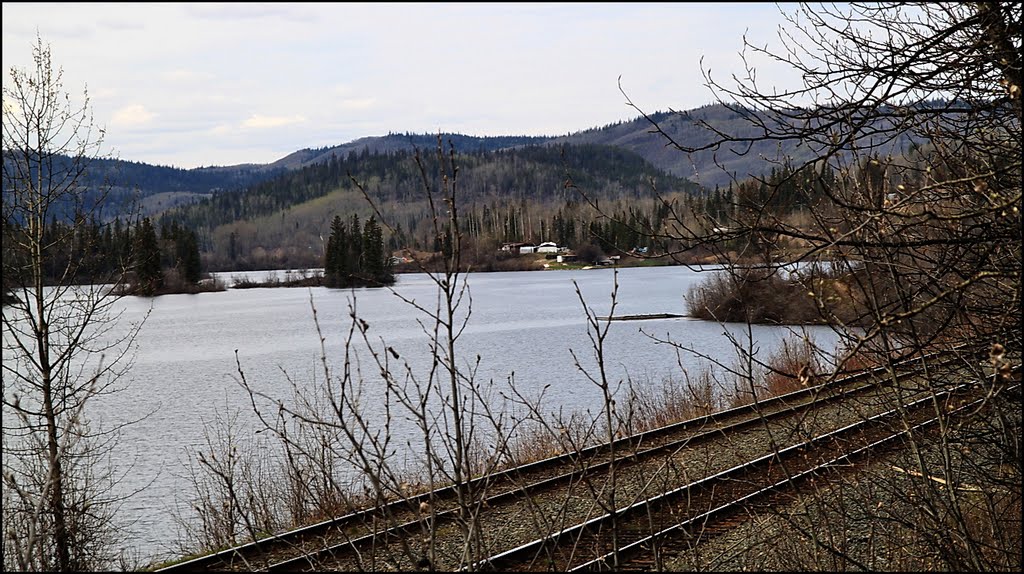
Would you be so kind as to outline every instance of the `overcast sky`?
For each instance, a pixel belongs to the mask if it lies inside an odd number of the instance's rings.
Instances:
[[[107,128],[104,150],[122,159],[184,168],[245,163],[270,163],[298,149],[330,146],[390,132],[454,132],[472,135],[561,135],[637,117],[619,90],[619,82],[635,104],[646,111],[693,109],[713,100],[701,73],[701,57],[719,81],[744,71],[740,53],[745,32],[754,44],[778,45],[779,9],[775,4],[614,3],[410,4],[276,4],[2,3],[4,84],[12,67],[32,69],[32,46],[38,34],[50,47],[54,65],[64,69],[64,90],[78,97],[87,86],[96,121]],[[783,73],[760,61],[759,83],[786,83]]]

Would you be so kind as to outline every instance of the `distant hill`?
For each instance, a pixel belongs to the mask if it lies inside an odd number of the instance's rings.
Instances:
[[[775,164],[785,158],[797,163],[816,157],[817,153],[808,146],[801,143],[768,138],[740,114],[719,103],[681,112],[658,112],[626,122],[588,130],[549,140],[548,145],[592,143],[620,147],[638,154],[656,167],[676,176],[685,178],[707,189],[728,185],[731,180],[740,181],[759,176],[767,176]],[[718,140],[718,136],[702,124],[710,125],[715,130],[739,139],[749,138],[753,143],[735,143],[690,154],[682,153],[660,134],[655,133],[652,121],[675,142],[686,148],[700,148]],[[908,134],[900,134],[891,141],[872,143],[880,154],[895,154],[906,150],[912,143]],[[758,117],[758,112],[746,110],[753,117]],[[884,141],[889,136],[883,133],[880,137]],[[864,145],[870,135],[858,143]]]
[[[688,179],[709,189],[726,184],[734,177],[739,180],[770,173],[771,165],[764,161],[763,157],[776,157],[781,153],[799,158],[810,153],[791,144],[783,144],[781,149],[777,142],[762,142],[748,149],[740,145],[688,155],[669,145],[666,139],[653,131],[651,121],[641,116],[632,120],[591,128],[561,136],[499,136],[479,137],[445,133],[440,134],[446,146],[450,142],[458,152],[492,151],[532,145],[603,145],[617,147],[637,154],[654,166],[670,174]],[[722,105],[715,104],[684,112],[657,112],[649,116],[680,145],[697,147],[712,141],[713,134],[696,122],[701,119],[721,130],[741,136],[757,135],[745,120]],[[344,157],[351,153],[387,153],[399,151],[432,150],[437,142],[437,134],[413,134],[407,133],[361,138],[338,146],[299,150],[269,165],[274,168],[295,169],[327,160],[333,155]],[[724,170],[716,165],[716,161],[724,166]]]
[[[411,151],[417,149],[428,153],[436,148],[439,134],[399,134],[393,133],[385,136],[375,136],[365,137],[340,145],[315,149],[301,149],[270,164],[270,168],[296,169],[329,160],[333,156],[344,159],[350,155],[366,153],[373,154]],[[491,136],[481,137],[450,133],[441,133],[440,137],[445,146],[452,145],[457,152],[465,153],[486,152],[531,145],[541,144],[553,140],[549,137],[519,136]]]
[[[163,166],[156,166],[138,162],[108,159],[95,160],[87,174],[87,184],[91,187],[106,184],[113,186],[113,196],[122,202],[138,201],[142,215],[153,215],[174,207],[198,201],[218,192],[243,189],[281,174],[286,169],[269,165],[247,164],[232,166],[185,169]],[[117,206],[112,206],[111,213],[117,212]]]
[[[800,160],[811,152],[790,142],[764,141],[747,148],[739,144],[692,154],[683,154],[653,130],[651,119],[678,143],[690,147],[698,147],[712,141],[713,134],[697,123],[702,120],[719,130],[739,136],[756,136],[754,129],[736,113],[718,103],[682,112],[659,112],[643,117],[559,136],[471,136],[453,133],[440,133],[444,145],[451,143],[458,153],[486,153],[536,146],[592,145],[613,147],[636,154],[655,168],[710,190],[733,179],[740,180],[768,174],[773,165],[764,159],[786,155]],[[290,172],[329,161],[333,158],[348,160],[368,155],[407,152],[417,149],[429,152],[437,145],[438,134],[391,133],[383,136],[368,136],[335,146],[300,149],[270,164],[248,164],[182,169],[122,160],[101,160],[91,174],[92,183],[107,181],[114,185],[114,196],[124,202],[136,197],[145,215],[152,215],[208,198],[222,191],[245,189]],[[905,146],[909,142],[899,139],[892,145]]]
[[[739,137],[755,137],[761,134],[736,112],[720,104],[713,104],[686,111],[653,113],[647,118],[641,116],[632,120],[587,129],[566,135],[549,137],[501,136],[478,137],[447,133],[441,134],[446,146],[450,142],[458,152],[492,151],[534,145],[560,146],[565,144],[580,145],[586,144],[612,146],[638,154],[653,166],[678,177],[682,177],[708,189],[726,185],[733,179],[740,181],[751,177],[768,175],[773,165],[764,159],[776,159],[786,156],[798,161],[811,157],[812,150],[796,143],[771,140],[756,142],[752,145],[735,144],[692,154],[682,153],[653,130],[652,120],[678,144],[687,147],[701,147],[715,140],[715,134],[699,124],[704,122],[723,132]],[[341,145],[313,150],[300,150],[273,163],[269,167],[293,169],[329,159],[332,154],[342,157],[352,153],[385,153],[415,149],[430,150],[437,144],[437,134],[406,134],[362,138]],[[910,139],[900,138],[890,144],[898,148],[907,146]]]
[[[776,158],[781,153],[800,158],[807,153],[795,146],[783,144],[782,148],[774,141],[760,142],[749,149],[740,145],[692,154],[683,154],[661,135],[654,132],[653,121],[678,144],[688,147],[699,147],[712,142],[715,135],[697,122],[701,120],[724,132],[740,136],[756,136],[748,121],[721,105],[712,105],[685,112],[658,112],[650,115],[650,120],[643,117],[609,126],[587,130],[551,140],[548,145],[558,145],[562,143],[596,143],[621,147],[637,153],[655,166],[671,174],[688,179],[710,190],[717,185],[727,185],[732,179],[741,180],[768,174],[772,166],[764,158]]]
[[[392,232],[389,236],[389,249],[433,250],[436,232],[422,176],[425,172],[430,190],[441,190],[434,137],[431,149],[421,150],[422,173],[407,139],[394,151],[319,150],[323,160],[312,162],[238,191],[225,191],[164,212],[160,223],[174,221],[198,232],[208,269],[288,268],[317,266],[334,216],[369,218],[373,213],[364,193],[380,208],[379,216]],[[652,185],[662,193],[690,197],[699,190],[693,183],[656,168],[639,155],[623,148],[594,144],[552,146],[541,143],[488,150],[496,142],[467,139],[462,141],[477,151],[456,151],[458,208],[465,233],[482,252],[494,252],[501,242],[556,241],[561,245],[589,242],[591,224],[607,226],[606,220],[591,212],[576,188],[566,185],[569,179],[595,201],[626,216],[648,221],[655,215],[649,194]],[[382,140],[394,144],[398,137]]]
[[[137,204],[143,215],[153,215],[174,207],[203,199],[222,191],[243,189],[284,173],[286,169],[269,165],[248,164],[233,166],[185,169],[110,158],[96,158],[89,161],[88,168],[82,175],[80,182],[87,190],[85,197],[87,203],[96,201],[102,195],[106,196],[99,215],[101,219],[112,219],[127,213],[131,206]],[[57,218],[71,218],[74,206],[57,204],[53,208],[50,215]],[[54,157],[54,170],[58,173],[65,169],[70,169],[70,158],[65,156]],[[62,167],[60,162],[65,162],[68,167]]]

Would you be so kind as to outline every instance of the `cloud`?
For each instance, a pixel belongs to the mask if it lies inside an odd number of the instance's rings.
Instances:
[[[245,128],[258,129],[273,128],[296,124],[304,123],[307,119],[303,116],[299,115],[287,117],[281,116],[265,116],[257,114],[253,114],[252,116],[244,121],[242,125]]]
[[[120,109],[114,112],[111,123],[116,126],[141,126],[149,123],[157,115],[147,110],[143,105],[135,104]]]
[[[113,128],[108,140],[132,160],[181,146],[167,158],[191,166],[233,163],[229,145],[241,140],[249,150],[266,144],[265,158],[282,150],[341,143],[388,132],[466,131],[478,135],[559,135],[636,117],[636,111],[624,103],[617,79],[629,97],[645,110],[688,109],[710,102],[701,63],[724,79],[743,66],[737,55],[746,31],[752,45],[773,43],[780,18],[775,4],[655,3],[408,3],[47,3],[3,2],[3,69],[33,67],[31,47],[38,34],[53,47],[54,63],[65,70],[64,84],[73,96],[87,85],[98,121]],[[757,62],[759,83],[785,82],[771,62]],[[155,141],[160,147],[130,148]]]
[[[366,110],[374,107],[377,102],[376,98],[347,98],[349,99],[344,99],[339,102],[340,108],[347,110]]]
[[[215,20],[225,20],[234,23],[241,19],[246,20],[287,20],[305,23],[317,20],[316,8],[308,6],[290,6],[286,5],[249,3],[243,4],[199,4],[184,4],[185,12],[199,19]]]
[[[176,83],[189,83],[208,82],[214,79],[214,75],[207,72],[202,72],[192,69],[179,68],[163,72],[162,76],[166,81]]]

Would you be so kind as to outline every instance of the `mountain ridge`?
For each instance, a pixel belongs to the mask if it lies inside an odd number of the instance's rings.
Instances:
[[[301,148],[269,163],[246,163],[220,166],[216,165],[185,169],[153,164],[143,164],[158,168],[173,169],[182,172],[207,175],[228,172],[264,172],[296,169],[327,160],[333,155],[346,156],[351,153],[380,153],[433,149],[439,135],[446,146],[450,142],[458,152],[492,151],[529,145],[592,144],[609,145],[637,152],[655,166],[674,175],[688,177],[695,172],[691,167],[692,162],[680,156],[686,155],[668,146],[664,138],[653,131],[650,121],[668,122],[669,131],[679,132],[678,127],[693,121],[673,119],[674,115],[684,117],[695,114],[714,123],[720,121],[726,108],[718,103],[681,112],[661,111],[596,127],[592,127],[562,135],[540,136],[511,135],[471,136],[454,132],[429,133],[395,132],[377,136],[364,136],[336,145],[317,148]],[[694,143],[697,135],[707,140],[709,133],[699,134],[692,127],[688,132],[681,133],[684,143]],[[729,179],[728,174],[713,177],[705,175],[703,185],[712,187]],[[761,175],[761,170],[753,169],[737,177],[742,179],[751,175]],[[708,110],[722,110],[717,113],[709,113]],[[131,163],[141,163],[128,160],[116,160]]]
[[[716,140],[718,131],[753,140],[759,139],[758,128],[734,107],[715,103],[683,111],[670,110],[638,115],[634,118],[557,136],[518,136],[514,135],[476,136],[445,132],[439,134],[391,133],[381,136],[365,136],[342,144],[320,148],[303,148],[261,167],[265,169],[296,169],[330,159],[331,155],[345,156],[351,153],[378,153],[432,149],[440,136],[445,145],[450,142],[457,152],[494,151],[531,145],[573,145],[592,144],[613,146],[637,153],[655,167],[677,177],[684,177],[709,190],[753,177],[765,176],[786,157],[799,161],[813,156],[813,151],[803,143],[764,138],[749,143],[736,142],[692,153],[683,153],[667,139],[666,135],[684,148],[701,148]],[[890,144],[895,147],[907,145],[909,140],[901,139]],[[758,115],[756,111],[743,109],[744,114]]]
[[[662,111],[558,136],[531,136],[519,135],[473,136],[449,132],[437,134],[392,132],[381,136],[366,136],[333,146],[299,149],[267,164],[250,163],[182,169],[123,160],[103,160],[91,179],[96,184],[107,181],[123,182],[118,195],[127,199],[136,190],[143,214],[153,215],[209,197],[221,191],[245,189],[289,172],[337,158],[435,149],[439,136],[446,147],[450,143],[458,153],[491,152],[530,146],[605,145],[636,153],[655,168],[673,176],[685,178],[708,190],[753,177],[768,175],[782,157],[790,157],[797,161],[813,156],[810,149],[793,142],[758,137],[757,128],[733,108],[720,103],[706,105],[684,111]],[[713,142],[716,135],[704,125],[751,140],[752,144],[735,143],[684,154],[673,143],[696,150]],[[892,145],[907,145],[903,140]]]

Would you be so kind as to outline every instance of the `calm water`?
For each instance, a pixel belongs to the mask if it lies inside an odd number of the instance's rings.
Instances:
[[[125,429],[120,442],[118,464],[135,466],[120,487],[125,493],[145,486],[121,508],[121,519],[134,522],[132,545],[145,557],[169,557],[178,535],[172,512],[191,495],[191,484],[183,470],[189,449],[204,444],[204,423],[218,415],[237,411],[251,419],[249,397],[239,383],[235,351],[251,386],[286,400],[292,391],[287,377],[298,383],[322,378],[319,344],[311,304],[315,306],[330,360],[340,359],[351,304],[370,325],[370,334],[392,346],[419,376],[426,376],[430,342],[417,321],[427,317],[387,289],[330,290],[323,288],[276,288],[124,299],[125,323],[153,309],[138,338],[137,358],[125,381],[128,388],[93,405],[92,417],[108,425],[153,413]],[[502,387],[513,373],[516,390],[533,397],[547,384],[545,408],[549,411],[600,411],[600,392],[573,363],[571,349],[587,369],[595,366],[584,311],[576,291],[575,280],[587,304],[597,316],[608,316],[615,274],[611,269],[571,271],[483,273],[468,275],[472,311],[458,350],[462,366],[482,357],[475,379]],[[670,346],[656,343],[649,335],[667,338],[728,363],[736,356],[724,332],[745,337],[746,327],[683,319],[612,322],[606,345],[607,363],[613,382],[630,378],[638,384],[661,385],[665,377],[680,377],[676,351]],[[685,313],[683,294],[707,274],[683,267],[619,269],[616,314]],[[394,290],[430,310],[437,302],[437,288],[425,274],[403,274]],[[792,329],[756,326],[751,334],[766,357]],[[826,327],[808,330],[821,346],[831,351],[836,338]],[[696,358],[683,356],[684,364],[697,367]]]

